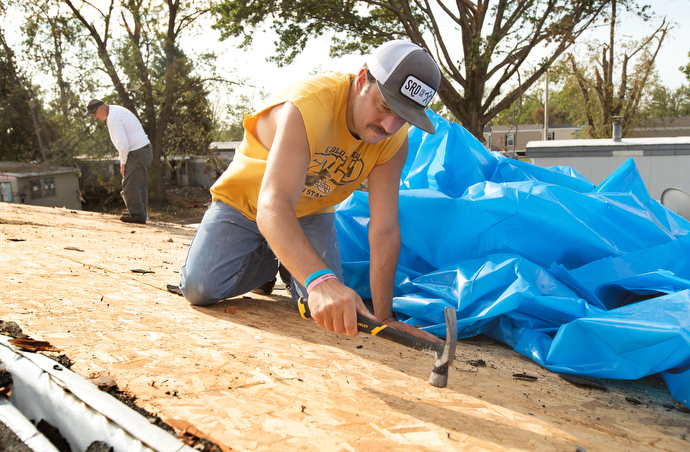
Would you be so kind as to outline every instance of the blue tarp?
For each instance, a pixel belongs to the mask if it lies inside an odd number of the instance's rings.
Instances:
[[[444,307],[451,305],[457,310],[459,339],[483,334],[503,342],[552,371],[602,378],[635,379],[659,373],[675,399],[690,406],[690,223],[650,197],[631,158],[597,187],[570,167],[545,168],[492,153],[462,127],[429,112],[438,132],[433,136],[413,127],[409,131],[410,150],[400,185],[400,221],[402,233],[402,251],[397,270],[393,308],[398,318],[441,336],[445,334]],[[364,298],[369,298],[368,198],[365,192],[356,192],[337,208],[337,225],[346,282]]]

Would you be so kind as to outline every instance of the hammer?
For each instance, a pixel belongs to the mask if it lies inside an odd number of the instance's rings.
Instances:
[[[358,314],[357,321],[358,330],[398,343],[416,350],[435,352],[436,357],[435,365],[428,382],[435,387],[443,388],[447,387],[448,370],[454,359],[457,342],[457,325],[456,312],[453,307],[445,307],[446,325],[446,339],[444,345],[418,338],[385,325]],[[298,306],[301,316],[305,319],[311,318],[307,297],[299,297]]]

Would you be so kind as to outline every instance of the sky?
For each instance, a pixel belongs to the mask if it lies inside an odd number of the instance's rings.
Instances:
[[[342,72],[346,71],[355,72],[366,59],[356,54],[337,61],[328,57],[329,37],[324,37],[310,41],[302,55],[290,67],[280,68],[265,61],[266,53],[273,51],[273,38],[265,33],[255,36],[256,43],[251,52],[232,51],[231,42],[222,42],[214,47],[227,51],[227,58],[223,61],[235,68],[239,76],[250,78],[253,85],[270,92],[291,81],[308,76],[316,67],[321,72],[330,70]],[[690,0],[640,0],[639,3],[651,4],[653,12],[660,16],[666,16],[677,23],[666,38],[656,60],[657,68],[663,84],[673,89],[689,82],[678,67],[690,64],[690,42],[688,30],[690,26]],[[617,35],[637,39],[648,36],[661,24],[661,19],[645,22],[619,9],[619,16],[622,22]],[[590,32],[589,36],[604,41],[608,41],[608,25]]]
[[[243,51],[236,49],[233,40],[219,41],[219,33],[206,25],[203,32],[193,37],[186,37],[181,41],[184,49],[192,54],[214,51],[220,55],[216,63],[220,73],[231,79],[246,79],[249,86],[236,89],[234,94],[215,93],[220,104],[233,102],[232,96],[240,93],[254,98],[254,108],[261,102],[259,90],[269,94],[291,81],[309,76],[313,72],[337,71],[342,72],[356,72],[364,61],[365,57],[353,55],[340,59],[332,59],[328,57],[330,37],[326,36],[310,40],[305,50],[290,67],[280,68],[264,59],[273,52],[275,37],[269,32],[257,32],[254,36],[254,44],[250,51]],[[662,84],[672,89],[690,83],[678,67],[690,64],[690,42],[688,30],[690,26],[690,0],[638,0],[638,3],[651,4],[653,12],[660,16],[666,16],[677,23],[666,39],[656,61],[657,68]],[[639,39],[652,33],[662,21],[659,19],[646,23],[631,15],[619,10],[621,25],[618,31],[618,38],[622,36]],[[608,27],[605,26],[590,32],[589,36],[608,42]],[[12,23],[4,25],[12,31]],[[96,97],[104,93],[93,93]],[[14,29],[19,26],[15,22]]]
[[[656,66],[663,84],[671,88],[676,88],[681,85],[690,83],[678,67],[690,64],[690,58],[688,54],[690,50],[690,0],[640,0],[639,4],[651,4],[653,12],[661,17],[666,16],[669,21],[676,23],[664,42],[656,60]],[[633,16],[625,14],[623,18],[620,30],[622,34],[637,39],[650,35],[661,23],[660,19],[649,22],[645,22]],[[608,28],[604,27],[603,29],[596,30],[595,35],[600,39],[608,41]]]

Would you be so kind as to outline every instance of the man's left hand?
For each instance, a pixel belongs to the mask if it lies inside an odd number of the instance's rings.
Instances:
[[[443,343],[445,342],[434,335],[428,332],[419,329],[411,325],[405,323],[399,322],[391,317],[390,317],[379,323],[385,324],[395,329],[416,337],[429,341],[437,343]]]
[[[120,167],[120,171],[122,176],[124,177],[125,173],[125,164],[121,164]]]

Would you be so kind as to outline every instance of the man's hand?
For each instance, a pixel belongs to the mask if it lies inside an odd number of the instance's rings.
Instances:
[[[380,322],[398,330],[413,336],[429,341],[437,343],[443,343],[445,342],[432,334],[405,323],[399,322],[392,317],[390,317]]]
[[[125,173],[125,165],[127,164],[121,163],[120,168],[121,175],[124,177]]]
[[[373,320],[377,320],[368,310],[357,293],[341,283],[336,279],[331,279],[323,282],[313,289],[309,295],[309,307],[312,317],[318,325],[330,331],[334,331],[338,334],[346,334],[351,337],[357,336],[359,332],[357,325],[357,313]]]

